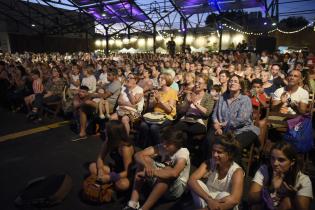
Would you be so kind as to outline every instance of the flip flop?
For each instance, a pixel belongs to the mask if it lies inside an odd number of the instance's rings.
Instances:
[[[87,135],[83,135],[85,136],[78,136],[77,138],[70,140],[73,142],[79,141],[87,139]]]

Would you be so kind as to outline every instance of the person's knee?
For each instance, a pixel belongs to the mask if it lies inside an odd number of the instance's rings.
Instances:
[[[286,197],[285,198],[281,200],[279,207],[280,210],[288,210],[293,209],[293,208],[290,198]]]
[[[89,165],[89,170],[91,174],[97,174],[97,170],[96,163],[94,162]]]
[[[160,131],[160,127],[157,125],[152,125],[150,128],[151,131],[157,133],[161,132]]]
[[[122,191],[128,190],[130,186],[130,181],[128,179],[124,178],[125,179],[121,179],[115,183],[115,186],[117,190]]]
[[[123,116],[121,120],[122,123],[125,124],[129,124],[130,120],[128,116]]]
[[[141,122],[140,127],[141,130],[148,130],[149,128],[148,124],[144,122]]]

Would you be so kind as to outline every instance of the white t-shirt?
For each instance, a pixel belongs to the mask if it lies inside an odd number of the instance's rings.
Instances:
[[[297,195],[299,196],[303,196],[313,198],[312,184],[310,179],[309,176],[306,175],[301,172],[298,172],[295,184],[294,188],[299,188],[297,187],[301,186],[300,190],[298,190]],[[269,181],[269,178],[268,169],[267,165],[262,165],[256,173],[252,181],[256,182],[258,184],[261,186],[266,186]]]
[[[142,97],[142,98],[136,105],[137,108],[136,109],[132,107],[125,106],[122,108],[127,109],[136,112],[141,113],[143,109],[144,103],[144,97]],[[123,85],[120,95],[124,101],[129,102],[131,102],[130,101],[127,95],[127,88],[124,86]],[[143,94],[143,89],[139,86],[137,84],[135,88],[131,90],[132,95],[141,94]],[[117,110],[121,107],[119,106],[118,105]]]
[[[76,82],[79,81],[80,77],[79,75],[75,75],[71,74],[70,76],[72,80]],[[75,85],[71,83],[70,85],[70,89],[73,90],[78,90],[79,88],[79,86],[75,86]]]
[[[291,103],[299,104],[301,102],[308,104],[309,102],[309,92],[304,89],[300,87],[299,86],[296,92],[290,94],[289,98],[291,99]],[[273,100],[277,100],[279,101],[281,100],[281,96],[285,90],[286,92],[285,87],[281,87],[283,88],[278,88],[274,93]],[[289,114],[296,114],[296,112],[291,108],[289,108]]]
[[[83,86],[87,86],[89,89],[89,93],[92,93],[96,91],[96,79],[94,75],[90,75],[89,77],[84,77],[82,80],[81,85]]]
[[[189,150],[186,148],[180,148],[174,155],[170,157],[167,153],[162,144],[159,144],[158,147],[159,154],[162,156],[161,162],[166,164],[167,166],[174,167],[179,159],[183,159],[186,160],[186,165],[182,172],[180,174],[178,178],[179,179],[185,184],[186,184],[189,178],[190,168],[190,157]]]
[[[109,81],[107,79],[107,73],[101,73],[99,77],[98,83],[102,85],[105,85],[109,83]]]

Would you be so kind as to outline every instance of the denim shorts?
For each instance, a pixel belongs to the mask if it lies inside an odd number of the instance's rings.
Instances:
[[[167,200],[173,200],[179,198],[185,191],[186,187],[186,183],[185,183],[181,180],[178,178],[169,183],[170,187],[169,185],[168,191],[164,194],[163,198],[164,198]],[[153,177],[151,178],[147,178],[148,183],[153,186],[157,181],[158,179],[157,177]],[[158,162],[154,162],[153,165],[157,168],[162,168],[167,167],[162,163]]]

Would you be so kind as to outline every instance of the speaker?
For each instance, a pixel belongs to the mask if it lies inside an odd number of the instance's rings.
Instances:
[[[275,37],[261,36],[256,39],[256,51],[259,52],[266,51],[270,52],[274,52],[276,49],[276,39]]]

